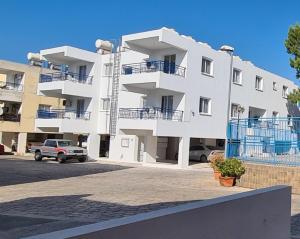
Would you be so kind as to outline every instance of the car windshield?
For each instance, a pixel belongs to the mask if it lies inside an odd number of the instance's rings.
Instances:
[[[72,144],[72,142],[70,141],[58,141],[58,146],[61,147],[65,147],[73,145]]]

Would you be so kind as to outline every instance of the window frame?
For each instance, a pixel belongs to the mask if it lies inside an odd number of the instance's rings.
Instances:
[[[113,63],[104,63],[104,68],[103,73],[104,71],[104,76],[111,77],[113,73]]]
[[[231,105],[230,111],[230,115],[232,119],[237,119],[238,117],[238,111],[239,104],[233,103]],[[233,116],[233,110],[234,106],[233,108],[234,105],[236,108],[236,113],[237,115],[235,116]]]
[[[237,68],[233,68],[232,77],[232,81],[233,83],[238,85],[242,85],[242,70],[241,70]],[[234,75],[235,72],[239,72],[239,81],[234,81],[235,78],[234,77],[235,73]]]
[[[110,109],[110,98],[106,97],[108,98],[101,98],[101,110],[104,111],[109,111]],[[107,107],[104,107],[105,106]]]
[[[289,89],[288,86],[284,85],[283,84],[282,91],[282,97],[285,99],[289,98],[288,97],[288,95],[289,91],[288,93]]]
[[[214,62],[211,58],[205,57],[203,55],[201,63],[201,73],[204,75],[213,77],[214,75],[214,66],[213,62]],[[210,63],[210,72],[208,73],[204,71],[203,71],[204,69],[203,68],[207,68],[207,66],[205,67],[203,64],[205,61]]]
[[[258,91],[263,91],[264,85],[263,77],[256,75],[255,80],[255,89]],[[259,86],[260,86],[262,87],[257,87],[257,81],[259,78],[260,82]]]
[[[208,115],[208,116],[212,114],[211,106],[212,102],[211,104],[211,98],[205,97],[200,96],[199,101],[199,114],[202,115]],[[205,112],[201,111],[201,99],[203,100],[207,100],[207,112]]]

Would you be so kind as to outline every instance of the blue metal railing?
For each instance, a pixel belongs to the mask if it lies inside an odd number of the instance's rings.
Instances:
[[[19,83],[7,81],[0,81],[0,89],[10,90],[15,91],[23,91],[23,85]]]
[[[56,81],[70,81],[83,84],[92,84],[93,77],[92,76],[82,75],[77,73],[67,72],[55,72],[53,73],[44,73],[40,75],[40,81],[38,82],[42,83]]]
[[[230,120],[227,130],[227,157],[237,157],[243,160],[260,163],[284,165],[288,165],[293,166],[300,165],[300,117],[289,117],[281,118],[256,118],[236,119]]]
[[[175,121],[182,121],[183,117],[183,111],[177,110],[158,108],[160,107],[152,107],[150,108],[120,108],[119,111],[119,118],[128,119],[159,119]]]
[[[50,110],[38,110],[37,113],[37,118],[42,119],[78,119],[89,120],[90,118],[90,112],[82,111],[84,112],[79,112],[70,110],[58,109],[54,109]]]
[[[164,61],[158,60],[160,61],[151,61],[143,62],[139,63],[127,64],[122,65],[122,74],[125,75],[140,73],[147,73],[160,71],[168,74],[172,74],[180,76],[185,77],[185,74],[186,68],[175,64],[175,63]]]

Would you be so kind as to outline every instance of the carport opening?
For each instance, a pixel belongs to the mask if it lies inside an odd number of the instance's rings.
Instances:
[[[223,153],[225,148],[225,139],[205,138],[192,138],[190,139],[189,160],[189,165],[195,165],[199,164],[208,163],[209,162],[209,158],[216,152],[221,153]]]

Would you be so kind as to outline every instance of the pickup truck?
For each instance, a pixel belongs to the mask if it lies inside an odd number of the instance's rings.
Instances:
[[[35,161],[41,161],[44,157],[53,158],[57,159],[59,163],[63,163],[67,161],[66,160],[75,158],[79,160],[79,162],[85,162],[87,159],[87,150],[83,148],[75,146],[72,146],[72,141],[70,140],[56,139],[48,139],[44,142],[43,146],[32,146],[31,151],[33,154],[34,152],[34,157]]]

